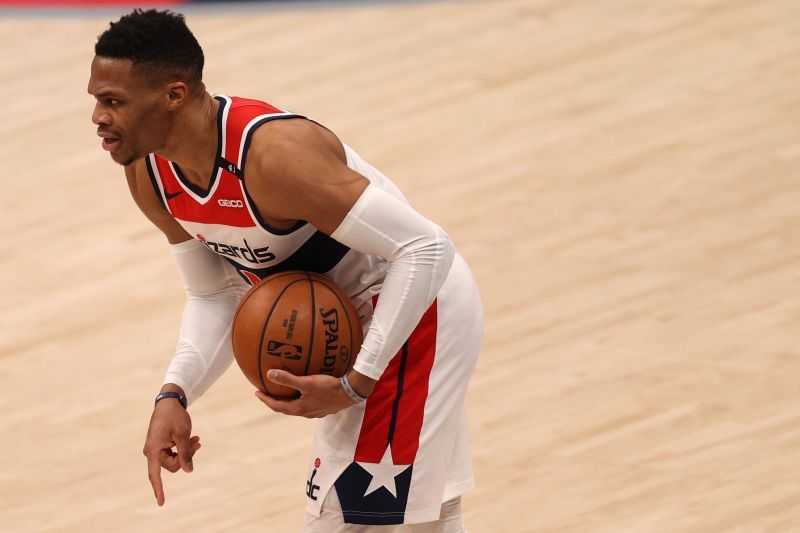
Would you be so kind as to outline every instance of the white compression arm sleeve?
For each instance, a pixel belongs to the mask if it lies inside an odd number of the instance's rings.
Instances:
[[[435,297],[444,282],[453,261],[454,251],[450,238],[441,228],[421,215],[401,200],[370,183],[340,225],[330,236],[351,248],[364,253],[381,256],[389,261],[389,266],[372,319],[354,366],[355,370],[373,379],[378,379],[396,353],[407,339]]]
[[[230,337],[234,312],[245,289],[236,283],[237,277],[233,268],[201,243],[193,239],[171,246],[171,252],[186,287],[187,298],[181,322],[180,333],[175,355],[169,366],[164,382],[176,384],[182,388],[190,403],[201,396],[222,374],[234,359]]]

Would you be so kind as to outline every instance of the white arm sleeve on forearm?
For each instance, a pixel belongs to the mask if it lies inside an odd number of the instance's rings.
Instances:
[[[168,368],[164,382],[176,384],[182,388],[190,403],[201,396],[222,374],[233,360],[233,355],[230,337],[234,313],[244,289],[236,284],[235,272],[223,260],[198,241],[189,240],[172,246],[171,251],[186,288],[187,298],[181,322],[180,333],[175,355]]]
[[[372,319],[354,366],[355,370],[373,379],[378,379],[396,353],[407,339],[433,301],[447,276],[454,257],[454,251],[451,240],[441,228],[421,215],[401,200],[371,184],[365,190],[340,225],[330,236],[351,248],[364,253],[381,256],[389,261],[389,266]]]

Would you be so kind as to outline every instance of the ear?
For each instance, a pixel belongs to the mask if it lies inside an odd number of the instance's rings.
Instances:
[[[167,104],[168,110],[172,111],[177,109],[183,105],[186,101],[188,92],[188,88],[186,84],[182,82],[173,82],[167,85]]]

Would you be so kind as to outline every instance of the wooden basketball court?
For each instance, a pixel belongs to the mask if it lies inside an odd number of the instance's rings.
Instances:
[[[188,20],[207,53],[206,81],[210,91],[260,98],[320,120],[400,185],[419,210],[446,227],[480,279],[487,315],[485,347],[468,396],[478,488],[463,499],[470,532],[800,531],[800,4],[791,0],[606,1],[496,0],[329,5],[300,9],[245,6],[188,10]],[[12,532],[289,532],[301,529],[312,422],[269,413],[235,366],[191,410],[202,445],[192,474],[165,475],[166,507],[155,506],[141,450],[153,401],[175,344],[184,293],[164,241],[130,201],[122,172],[101,149],[90,116],[94,101],[85,91],[95,39],[120,12],[33,15],[16,12],[0,14],[0,153],[3,166],[0,218],[4,251],[0,263],[0,530]]]

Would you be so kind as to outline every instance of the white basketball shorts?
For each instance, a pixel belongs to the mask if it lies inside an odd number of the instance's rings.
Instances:
[[[335,490],[343,523],[372,525],[411,524],[438,520],[444,502],[456,498],[474,486],[464,402],[467,386],[477,360],[483,335],[483,313],[477,286],[465,261],[458,254],[439,294],[402,348],[391,361],[367,401],[321,419],[318,423],[306,482],[307,512],[312,520],[320,516],[322,504],[330,490]]]

